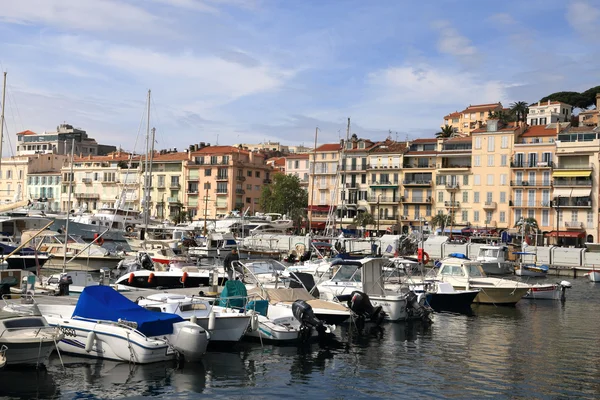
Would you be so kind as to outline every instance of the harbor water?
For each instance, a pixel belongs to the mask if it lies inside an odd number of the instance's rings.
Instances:
[[[515,307],[473,306],[473,315],[436,314],[432,326],[411,323],[385,324],[382,329],[359,336],[346,327],[337,327],[337,340],[327,343],[296,347],[263,346],[259,343],[241,343],[225,348],[211,350],[201,364],[186,364],[181,368],[169,363],[134,366],[124,363],[63,356],[64,368],[55,354],[46,369],[5,369],[0,371],[0,396],[25,399],[40,398],[198,398],[330,398],[334,399],[385,398],[599,398],[600,387],[600,286],[581,278],[572,281],[574,287],[567,292],[567,302],[523,300]]]

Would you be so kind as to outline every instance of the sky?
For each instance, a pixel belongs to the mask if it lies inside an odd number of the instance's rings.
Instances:
[[[319,143],[334,142],[345,137],[347,118],[351,117],[351,133],[374,140],[393,139],[401,140],[434,136],[447,113],[463,109],[470,104],[523,101],[533,102],[555,91],[583,91],[600,84],[600,45],[600,0],[507,0],[500,2],[460,0],[405,1],[389,0],[21,0],[0,0],[0,68],[8,73],[4,154],[14,151],[15,133],[28,129],[37,132],[54,130],[62,122],[84,129],[99,142],[119,146],[128,151],[144,151],[146,92],[152,89],[151,124],[157,130],[156,148],[184,148],[194,143],[226,144],[277,141],[291,145],[313,145],[315,129],[319,127]]]

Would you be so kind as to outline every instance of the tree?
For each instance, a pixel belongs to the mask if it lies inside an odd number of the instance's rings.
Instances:
[[[525,238],[529,237],[533,234],[537,233],[539,229],[538,224],[536,219],[531,217],[526,218],[522,218],[516,223],[514,227],[519,229],[520,233],[523,233],[523,237]]]
[[[455,136],[455,134],[454,129],[452,125],[446,125],[442,127],[440,131],[435,134],[436,138],[450,138]]]
[[[177,224],[183,223],[187,221],[189,217],[189,215],[187,211],[181,210],[173,217],[173,221],[176,225]]]
[[[503,123],[514,121],[514,119],[513,115],[507,113],[503,110],[499,110],[501,111],[489,111],[488,114],[488,119],[497,119]]]
[[[259,201],[259,204],[263,212],[285,214],[291,219],[295,221],[302,220],[306,215],[306,210],[308,206],[308,194],[301,186],[299,178],[294,175],[286,175],[282,173],[274,173],[272,183],[268,184],[263,187]]]
[[[440,227],[440,228],[442,232],[443,233],[446,226],[454,224],[454,218],[452,214],[437,214],[431,218],[430,223],[432,227],[433,228]]]
[[[528,104],[524,101],[520,101],[510,104],[510,109],[512,114],[516,116],[516,121],[525,121],[528,110]]]
[[[365,212],[360,212],[354,219],[354,224],[360,226],[364,229],[365,229],[367,225],[374,225],[376,222],[375,218],[372,214]]]

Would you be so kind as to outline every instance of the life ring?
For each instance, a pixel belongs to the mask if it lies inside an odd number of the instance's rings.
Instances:
[[[154,273],[151,272],[148,277],[148,283],[152,283],[153,280],[155,276]]]
[[[135,276],[135,274],[134,273],[130,273],[128,279],[128,283],[131,284],[133,283]]]
[[[102,246],[104,243],[104,239],[101,237],[100,237],[98,233],[95,233],[94,236],[94,242],[100,246]]]
[[[133,232],[134,228],[133,226],[129,225],[127,226],[126,226],[125,230],[127,230],[125,231],[129,233]]]
[[[418,251],[417,257],[418,261],[423,263],[423,265],[429,264],[430,258],[427,252],[426,252],[421,248],[419,248]]]

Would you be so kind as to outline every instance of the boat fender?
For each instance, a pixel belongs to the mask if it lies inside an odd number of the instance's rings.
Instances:
[[[184,271],[182,275],[182,277],[181,281],[185,287],[185,285],[186,281],[188,277],[188,272],[186,271]]]
[[[197,317],[196,315],[192,315],[191,319],[190,317],[190,322],[194,323],[192,324],[197,324]]]
[[[208,329],[209,331],[213,331],[215,329],[216,321],[216,317],[214,313],[214,312],[211,311],[209,314],[208,325]]]
[[[130,273],[128,279],[128,283],[131,284],[133,283],[135,276],[135,274],[134,273]]]
[[[148,283],[152,283],[153,280],[155,276],[154,273],[150,273],[148,277]]]
[[[85,348],[85,351],[89,353],[90,352],[91,352],[95,342],[96,338],[96,334],[94,331],[90,331],[87,336]]]
[[[98,233],[95,233],[94,236],[94,242],[100,246],[102,246],[104,243],[104,239],[101,237],[100,237]]]
[[[253,332],[257,331],[258,329],[259,322],[258,319],[258,314],[254,313],[252,316],[250,324],[251,330]]]

